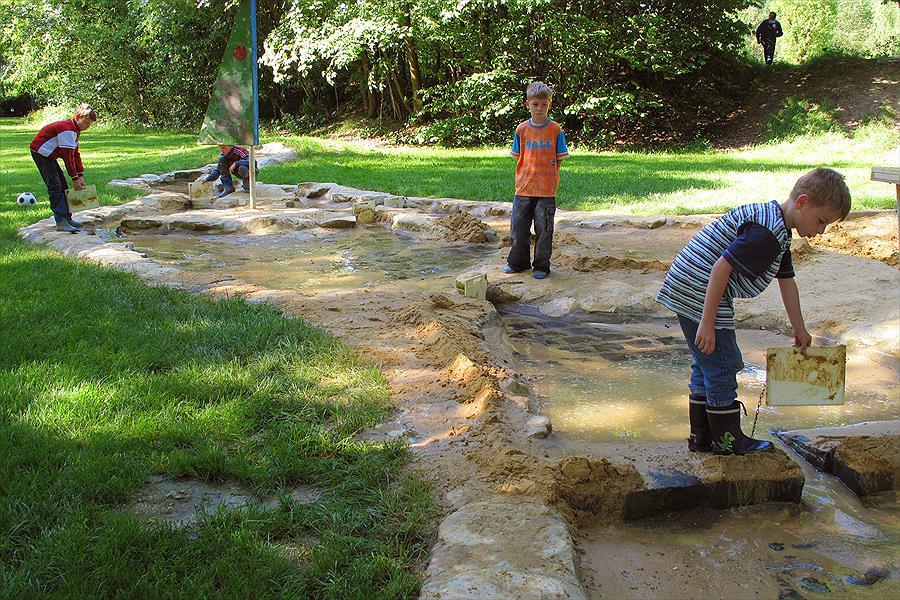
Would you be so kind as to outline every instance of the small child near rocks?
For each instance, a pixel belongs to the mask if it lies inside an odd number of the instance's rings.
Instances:
[[[221,177],[222,189],[217,197],[222,198],[236,191],[233,184],[232,173],[236,174],[242,181],[242,192],[250,192],[249,169],[249,151],[241,146],[229,145],[219,145],[220,153],[217,166],[204,180],[211,182]]]
[[[841,174],[826,168],[816,168],[798,178],[786,201],[749,204],[735,208],[699,231],[674,259],[656,300],[676,313],[693,359],[689,388],[690,451],[743,455],[768,449],[772,442],[753,439],[743,434],[740,425],[741,403],[737,401],[737,374],[744,366],[736,340],[733,298],[752,298],[762,293],[774,278],[778,280],[781,295],[794,335],[794,346],[803,350],[811,344],[811,336],[805,327],[791,257],[792,228],[805,239],[824,233],[827,225],[845,218],[850,211],[850,193]]]

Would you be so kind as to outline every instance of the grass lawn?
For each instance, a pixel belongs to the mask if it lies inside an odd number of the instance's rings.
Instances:
[[[895,194],[891,185],[869,181],[871,166],[896,162],[896,132],[881,122],[859,128],[852,138],[833,132],[802,139],[732,151],[660,152],[656,153],[572,151],[572,157],[562,165],[558,204],[565,209],[602,210],[619,213],[660,214],[718,213],[744,203],[786,198],[797,177],[817,165],[834,168],[846,176],[855,208],[894,208]],[[281,139],[301,151],[302,162],[267,169],[261,179],[277,183],[296,183],[300,181],[334,182],[358,188],[413,196],[512,201],[515,165],[506,148],[454,149],[377,146],[360,142],[345,142],[304,137],[289,137]]]
[[[26,148],[35,130],[5,118],[0,125],[0,341],[0,597],[93,596],[148,597],[415,597],[434,510],[426,486],[402,470],[409,457],[403,446],[356,443],[354,433],[381,420],[389,409],[389,394],[380,371],[364,366],[338,342],[300,320],[238,300],[217,302],[176,290],[148,287],[129,275],[61,257],[56,252],[22,243],[15,234],[18,227],[49,215],[46,193]],[[258,493],[277,493],[303,482],[324,491],[321,501],[305,506],[291,501],[274,511],[253,509],[214,515],[182,531],[144,522],[119,510],[154,474],[237,482]],[[211,149],[194,147],[192,135],[97,130],[85,134],[81,148],[90,182],[203,164],[216,158]],[[18,191],[33,190],[41,202],[39,210],[21,210],[13,203]],[[119,203],[132,194],[100,185],[104,204]]]
[[[15,230],[49,214],[45,189],[26,149],[36,128],[19,120],[0,119],[0,338],[4,347],[0,357],[0,597],[59,595],[399,597],[416,595],[433,512],[426,486],[401,470],[408,457],[402,446],[358,443],[353,434],[381,420],[388,410],[388,392],[380,373],[359,363],[343,346],[300,320],[237,300],[216,302],[179,291],[147,287],[129,275],[72,260],[19,241]],[[832,134],[731,152],[619,153],[575,151],[563,167],[559,202],[564,208],[646,213],[720,212],[739,203],[785,198],[795,178],[815,165],[831,166],[847,174],[855,207],[894,207],[893,187],[868,181],[870,165],[884,164],[895,137],[889,126],[861,127],[853,138]],[[351,186],[406,195],[511,201],[514,165],[503,148],[467,150],[386,147],[311,138],[281,138],[301,152],[301,162],[263,170],[261,180],[269,182],[332,181]],[[277,492],[305,482],[326,492],[313,506],[290,503],[275,511],[248,510],[216,515],[182,531],[142,522],[118,509],[154,474],[238,482],[259,493]],[[82,137],[88,183],[97,183],[103,205],[135,198],[137,192],[101,185],[109,179],[197,166],[214,161],[216,150],[194,146],[195,134],[93,128]],[[18,210],[13,201],[20,191],[33,191],[41,202],[37,210]]]

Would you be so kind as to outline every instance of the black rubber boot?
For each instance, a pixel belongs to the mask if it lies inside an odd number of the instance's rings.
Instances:
[[[741,455],[763,451],[772,448],[772,442],[754,439],[744,435],[740,426],[740,414],[743,404],[735,400],[729,407],[707,407],[706,409],[712,437],[712,451],[719,455]]]
[[[711,433],[706,410],[706,399],[705,395],[695,394],[689,394],[689,412],[691,433],[688,439],[688,447],[690,452],[711,452]]]

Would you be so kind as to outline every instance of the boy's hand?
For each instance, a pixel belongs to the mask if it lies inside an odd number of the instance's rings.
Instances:
[[[795,331],[793,346],[800,349],[801,351],[805,351],[806,348],[810,346],[812,342],[812,338],[808,331],[804,327],[802,329]]]
[[[83,178],[79,177],[72,180],[75,190],[78,191],[83,190],[86,186],[84,182]]]
[[[694,343],[704,354],[711,354],[715,349],[716,344],[715,337],[715,330],[713,326],[701,324],[698,328]]]

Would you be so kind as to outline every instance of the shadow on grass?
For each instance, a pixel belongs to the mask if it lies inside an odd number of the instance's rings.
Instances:
[[[341,345],[299,319],[282,317],[276,310],[235,300],[215,302],[175,290],[147,287],[126,274],[68,260],[37,248],[19,248],[0,259],[0,278],[11,293],[0,295],[0,320],[5,346],[0,366],[0,595],[169,595],[175,588],[229,596],[278,595],[288,589],[302,596],[372,595],[392,588],[414,596],[419,583],[408,562],[424,560],[424,537],[431,514],[427,489],[399,472],[408,457],[401,444],[379,445],[353,441],[354,433],[381,420],[387,408],[387,392],[378,372],[359,366]],[[185,532],[144,524],[114,509],[141,488],[150,473],[242,482],[259,492],[309,482],[327,493],[321,504],[311,507],[290,506],[266,513],[250,510],[217,517]]]

